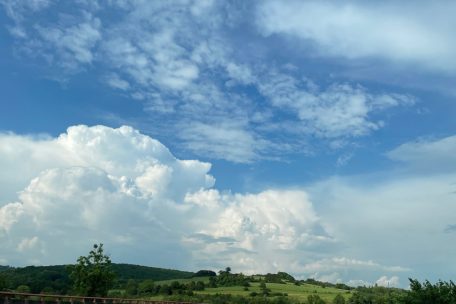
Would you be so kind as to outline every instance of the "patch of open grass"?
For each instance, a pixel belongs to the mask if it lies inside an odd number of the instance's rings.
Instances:
[[[298,286],[292,283],[283,284],[275,283],[266,283],[266,287],[271,290],[271,294],[276,293],[284,293],[288,294],[288,297],[300,302],[306,302],[308,295],[318,295],[329,304],[337,294],[342,294],[347,300],[351,295],[350,291],[328,287],[323,287],[315,285],[306,284],[302,284]],[[226,294],[239,295],[248,297],[252,291],[261,294],[260,283],[250,283],[251,285],[246,292],[243,287],[239,286],[227,287],[207,288],[203,291],[197,291],[194,293],[205,294]]]
[[[174,279],[158,281],[154,282],[157,285],[163,285],[165,284],[170,285],[172,282],[177,281],[182,284],[185,284],[190,282],[193,281],[195,282],[200,281],[204,282],[206,285],[209,281],[209,277],[191,277],[193,278],[181,279]]]

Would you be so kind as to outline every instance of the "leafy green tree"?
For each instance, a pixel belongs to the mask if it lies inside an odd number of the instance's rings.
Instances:
[[[47,286],[43,288],[40,293],[43,294],[55,294],[55,292],[52,287]]]
[[[110,258],[103,253],[103,244],[94,244],[93,247],[88,256],[80,256],[77,261],[76,265],[71,267],[70,277],[73,281],[73,287],[78,294],[86,296],[106,296],[109,290],[113,285],[115,277],[115,273],[112,271]]]
[[[138,285],[137,281],[133,279],[129,279],[126,285],[125,290],[126,294],[130,296],[133,296],[138,294]]]
[[[200,270],[193,276],[196,277],[204,277],[209,276],[207,277],[216,276],[216,273],[214,271],[208,270]]]
[[[204,282],[200,281],[197,281],[196,283],[195,290],[196,290],[200,291],[205,289],[205,285]]]
[[[335,304],[345,304],[346,302],[345,303],[345,299],[341,294],[337,294],[333,300],[332,303]]]
[[[5,277],[0,272],[0,291],[7,289],[8,285],[7,287],[7,282]]]
[[[140,295],[150,295],[155,293],[156,288],[153,280],[148,279],[141,282],[138,287],[138,291]]]
[[[209,277],[209,282],[208,286],[211,288],[216,288],[217,286],[217,281],[215,277]]]
[[[324,300],[322,299],[317,295],[309,295],[307,299],[307,304],[326,304]]]
[[[424,304],[430,303],[443,304],[449,303],[450,304],[456,303],[456,284],[452,281],[447,282],[443,281],[439,281],[434,284],[426,280],[425,282],[421,283],[417,280],[410,279],[410,291],[407,295],[407,303],[419,304],[423,303]]]
[[[31,291],[29,286],[25,285],[20,285],[16,288],[16,292],[21,293],[30,293],[30,291]]]

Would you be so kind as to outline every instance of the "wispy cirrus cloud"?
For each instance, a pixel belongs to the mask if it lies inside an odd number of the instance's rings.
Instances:
[[[225,4],[211,1],[197,2],[136,2],[132,3],[112,2],[97,5],[79,3],[76,9],[69,10],[64,3],[44,3],[31,7],[21,6],[11,18],[27,32],[27,39],[16,38],[18,47],[30,55],[43,58],[53,65],[69,74],[95,68],[102,74],[100,81],[129,98],[142,101],[145,113],[154,119],[154,124],[144,123],[157,132],[167,131],[167,136],[183,141],[179,147],[200,156],[242,163],[268,158],[276,159],[287,154],[310,149],[314,137],[324,139],[332,146],[334,141],[355,141],[357,137],[366,136],[385,126],[387,121],[373,117],[398,106],[413,105],[415,98],[406,94],[386,92],[374,92],[356,83],[337,82],[321,85],[306,77],[305,72],[297,68],[290,68],[290,62],[273,62],[274,54],[254,53],[238,47],[234,38],[243,25],[238,23],[247,12],[239,3]],[[248,32],[251,37],[243,37],[257,43],[251,47],[260,49],[265,47],[265,40],[255,31]],[[30,21],[24,16],[39,16],[45,12],[49,17],[44,21]],[[4,0],[4,7],[10,11],[19,4]],[[108,12],[118,17],[109,19]]]
[[[49,27],[37,25],[35,28],[41,39],[28,46],[30,52],[38,52],[44,54],[51,64],[61,64],[63,68],[72,71],[77,70],[81,64],[92,64],[94,57],[93,51],[97,42],[102,38],[100,30],[101,23],[99,19],[93,17],[90,13],[86,12],[82,16],[83,21],[77,21],[76,24],[63,26],[59,28],[53,26]]]
[[[455,10],[454,2],[446,1],[437,4],[422,1],[419,6],[408,3],[394,4],[387,2],[368,2],[345,1],[336,3],[327,1],[264,1],[258,6],[256,23],[259,29],[264,35],[284,35],[296,38],[301,42],[312,47],[317,54],[324,56],[339,56],[352,59],[375,57],[391,61],[396,64],[417,65],[425,69],[454,73],[456,68],[456,62],[452,54],[456,51],[456,42],[452,30],[456,24],[451,17],[451,12]]]
[[[423,170],[429,172],[453,172],[455,169],[456,157],[454,151],[456,151],[456,135],[451,135],[443,138],[420,138],[414,141],[404,143],[390,151],[386,154],[389,158],[395,161],[403,162],[413,169]]]
[[[374,113],[392,107],[402,105],[414,105],[415,99],[411,96],[396,94],[371,94],[364,87],[345,84],[331,84],[328,88],[321,89],[314,82],[307,80],[301,81],[289,75],[274,73],[258,84],[260,92],[268,98],[274,107],[292,111],[301,123],[302,131],[325,138],[355,137],[365,135],[384,126],[382,121],[373,121],[369,116]]]

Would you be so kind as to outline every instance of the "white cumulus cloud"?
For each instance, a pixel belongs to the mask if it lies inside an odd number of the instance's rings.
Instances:
[[[269,190],[255,194],[239,194],[221,191],[212,188],[216,179],[209,174],[210,164],[194,160],[178,160],[159,142],[129,127],[114,129],[102,126],[89,127],[81,125],[71,127],[57,138],[24,136],[4,133],[0,138],[3,173],[0,178],[3,182],[15,175],[16,183],[10,184],[13,189],[4,189],[12,199],[2,198],[0,208],[0,239],[3,245],[0,249],[0,257],[12,264],[43,263],[70,263],[93,242],[104,242],[114,255],[114,260],[157,265],[190,268],[200,266],[214,268],[230,265],[239,271],[256,272],[270,270],[290,269],[289,264],[299,262],[299,252],[308,251],[313,244],[333,242],[324,230],[305,192],[286,190]],[[16,166],[7,166],[11,161]]]
[[[393,276],[389,278],[386,276],[382,276],[376,281],[376,285],[384,287],[398,287],[399,285],[399,277],[395,276]]]
[[[0,259],[14,265],[36,263],[49,264],[73,262],[77,256],[85,253],[92,243],[104,242],[114,261],[196,270],[207,268],[217,270],[229,266],[234,270],[249,273],[287,271],[299,277],[323,278],[337,282],[359,279],[374,283],[380,276],[387,276],[391,285],[397,284],[394,275],[403,280],[420,264],[422,269],[447,264],[445,252],[451,250],[450,233],[444,233],[445,227],[455,223],[450,210],[454,210],[451,175],[429,176],[418,178],[398,178],[392,181],[371,183],[361,188],[353,186],[349,179],[330,179],[308,186],[306,192],[302,189],[265,189],[258,193],[234,193],[214,188],[215,178],[209,174],[211,165],[197,160],[181,160],[176,158],[159,142],[130,127],[111,128],[102,126],[73,126],[57,137],[4,134],[0,136],[0,156],[2,195],[0,202]],[[426,248],[422,248],[422,235],[432,235]],[[445,249],[438,254],[432,250],[437,247]]]

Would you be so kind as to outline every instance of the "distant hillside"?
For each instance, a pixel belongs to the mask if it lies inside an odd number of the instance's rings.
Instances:
[[[9,266],[4,266],[0,265],[0,272],[10,269],[12,268]]]
[[[167,280],[174,279],[182,279],[189,278],[195,275],[195,273],[191,272],[160,268],[143,266],[139,265],[125,264],[113,264],[113,269],[117,275],[117,280],[126,280],[131,279],[140,280],[151,279],[155,281]]]
[[[67,269],[68,265],[56,265],[52,266],[38,266],[16,267],[0,266],[0,273],[6,280],[9,289],[14,289],[20,285],[28,285],[33,293],[38,293],[44,290],[49,292],[53,292],[65,294],[71,289],[71,283],[69,278]],[[167,269],[137,265],[123,264],[114,264],[113,262],[112,267],[117,276],[118,283],[121,284],[125,282],[129,279],[134,279],[140,281],[147,279],[157,281],[175,279],[183,279],[192,277],[194,273],[190,272]]]

